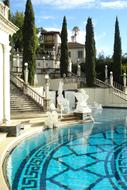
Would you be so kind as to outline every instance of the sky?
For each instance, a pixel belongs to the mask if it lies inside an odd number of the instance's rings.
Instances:
[[[60,31],[62,27],[63,17],[66,16],[67,21],[68,37],[68,41],[71,41],[72,30],[74,26],[78,26],[80,30],[77,37],[77,42],[85,44],[85,37],[86,25],[88,17],[92,18],[94,29],[94,34],[96,45],[97,54],[102,53],[106,56],[112,56],[113,52],[114,38],[115,25],[116,15],[118,18],[121,38],[122,50],[122,54],[125,54],[127,51],[127,0],[69,0],[30,0],[32,1],[35,17],[35,23],[37,27],[42,27],[47,30]],[[12,12],[20,11],[24,12],[25,8],[26,0],[10,0],[10,7]]]

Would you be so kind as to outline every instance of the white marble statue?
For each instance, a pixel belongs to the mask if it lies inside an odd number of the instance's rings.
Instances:
[[[47,118],[45,121],[45,128],[51,128],[58,127],[58,113],[56,112],[56,108],[54,104],[52,102],[50,105],[50,111],[47,112],[48,117]]]
[[[94,109],[98,110],[102,110],[103,108],[102,109],[102,104],[100,104],[96,102],[94,102]]]
[[[76,96],[77,101],[76,110],[75,108],[74,112],[83,113],[91,113],[91,110],[87,104],[87,101],[89,97],[86,93],[84,89],[80,89],[78,92],[74,93],[75,98]]]
[[[64,111],[69,112],[70,108],[69,110],[69,100],[68,100],[65,98],[64,97],[62,93],[63,91],[63,82],[61,81],[59,82],[58,95],[57,100],[58,108],[60,109],[61,115],[61,119],[62,117],[63,110]]]

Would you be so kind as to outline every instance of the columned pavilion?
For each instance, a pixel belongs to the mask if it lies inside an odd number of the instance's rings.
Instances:
[[[0,124],[9,122],[10,120],[10,51],[11,47],[9,45],[9,35],[13,36],[12,35],[19,29],[17,27],[8,20],[8,14],[9,8],[6,6],[1,2],[0,3]]]

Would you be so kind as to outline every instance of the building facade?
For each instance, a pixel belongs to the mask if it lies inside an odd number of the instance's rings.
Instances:
[[[41,29],[40,34],[39,40],[42,47],[43,47],[44,51],[50,53],[48,54],[52,54],[53,51],[55,51],[55,55],[58,55],[59,53],[60,42],[61,42],[60,36],[60,32],[56,31],[47,31],[43,29]]]
[[[69,58],[71,59],[72,63],[73,64],[77,64],[86,62],[85,61],[85,46],[86,45],[75,42],[69,42],[68,44]]]
[[[1,91],[0,96],[0,104],[1,108],[0,109],[0,123],[5,123],[10,121],[10,59],[9,61],[10,54],[9,37],[9,35],[12,35],[19,29],[8,20],[8,16],[9,8],[6,6],[1,2],[0,3],[0,87]]]

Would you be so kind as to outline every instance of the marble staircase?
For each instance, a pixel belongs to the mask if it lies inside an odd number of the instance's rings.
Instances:
[[[39,112],[43,111],[41,106],[36,103],[36,102],[32,100],[32,98],[28,96],[23,94],[22,90],[21,90],[12,83],[11,84],[11,89],[10,87],[11,93],[10,101],[11,107],[11,112]]]

